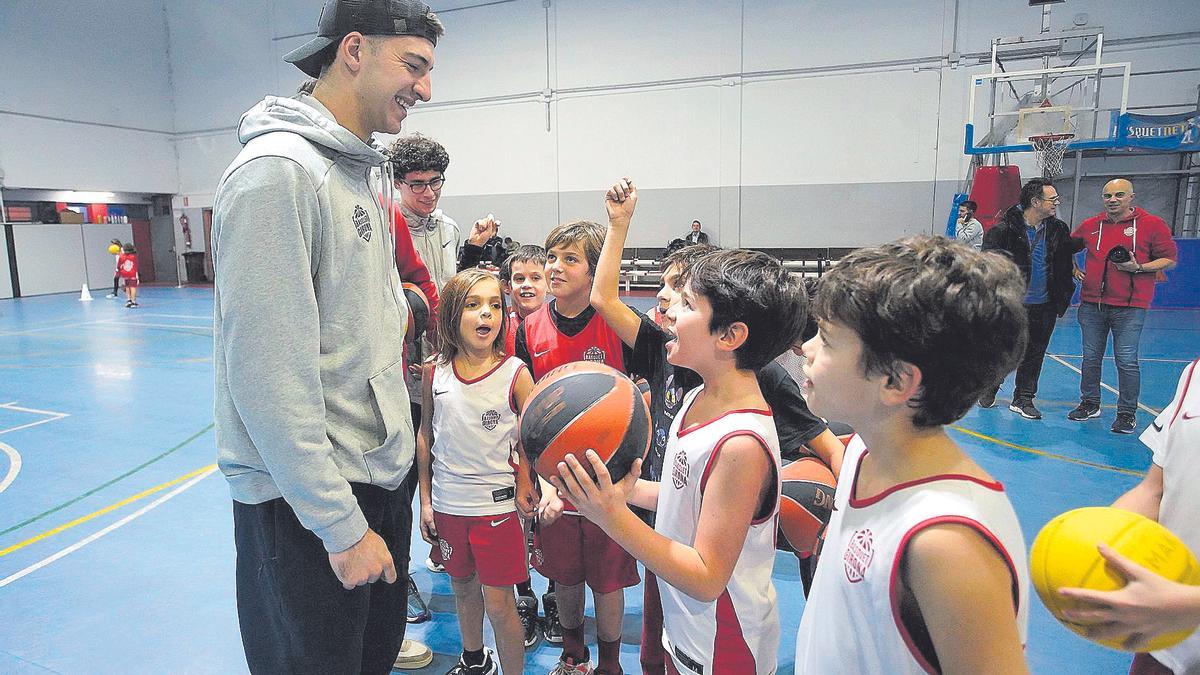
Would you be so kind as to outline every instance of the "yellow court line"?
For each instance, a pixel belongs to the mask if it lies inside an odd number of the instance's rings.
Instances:
[[[957,425],[949,425],[950,428],[965,434],[1006,447],[1043,457],[1103,470],[1139,477],[1145,476],[1143,472],[1091,462],[1041,450],[1015,444],[974,431]]]
[[[200,474],[215,468],[216,464],[211,464],[164,483],[141,492],[94,512],[64,524],[8,547],[0,550],[0,557],[4,556],[52,536],[72,528],[134,502],[188,480]]]

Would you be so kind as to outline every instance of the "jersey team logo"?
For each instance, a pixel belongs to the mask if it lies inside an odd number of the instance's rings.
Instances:
[[[372,235],[372,230],[369,216],[365,210],[360,205],[355,205],[353,213],[352,220],[358,234],[363,240],[369,242]]]
[[[597,363],[604,363],[605,359],[605,352],[597,347],[593,346],[588,348],[584,351],[582,360]]]
[[[452,555],[453,549],[449,542],[445,539],[438,539],[440,552],[444,561],[450,561]]]
[[[846,548],[843,558],[846,576],[851,583],[857,583],[863,581],[873,558],[873,535],[869,529],[862,529],[854,532],[849,543]]]
[[[686,454],[682,449],[675,454],[672,472],[672,481],[676,489],[683,489],[687,484],[689,468]]]
[[[500,419],[500,414],[495,410],[488,410],[482,414],[482,424],[486,430],[490,431],[495,429]]]
[[[668,440],[668,433],[666,429],[658,428],[655,433],[655,445],[660,448],[665,448]]]

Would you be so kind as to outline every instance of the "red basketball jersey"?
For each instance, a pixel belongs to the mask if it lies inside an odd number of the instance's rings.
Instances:
[[[137,278],[138,272],[137,255],[125,253],[120,255],[117,265],[117,270],[120,277],[127,279]]]
[[[546,304],[525,319],[524,326],[527,349],[532,361],[532,375],[536,381],[556,367],[575,361],[586,361],[604,363],[624,373],[626,369],[623,359],[623,342],[597,312],[585,328],[575,336],[567,336],[556,327],[550,314],[550,305]]]

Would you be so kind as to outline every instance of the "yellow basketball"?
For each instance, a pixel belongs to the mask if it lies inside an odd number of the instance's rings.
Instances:
[[[1053,615],[1068,628],[1084,637],[1084,627],[1063,619],[1063,609],[1072,609],[1075,603],[1057,593],[1058,588],[1076,587],[1102,591],[1118,590],[1126,584],[1125,578],[1109,566],[1097,550],[1097,543],[1104,543],[1122,555],[1168,579],[1191,585],[1200,585],[1200,563],[1183,542],[1162,525],[1139,514],[1110,507],[1087,507],[1066,512],[1051,520],[1037,535],[1030,554],[1031,580],[1041,600]],[[1192,630],[1161,635],[1141,650],[1152,651],[1169,647],[1185,639]],[[1095,641],[1116,650],[1124,650],[1122,638]]]
[[[110,254],[116,255],[121,252],[121,247],[115,244],[110,244],[107,249]]]

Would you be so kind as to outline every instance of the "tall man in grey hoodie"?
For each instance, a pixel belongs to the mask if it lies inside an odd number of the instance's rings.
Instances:
[[[398,133],[411,104],[429,100],[434,47],[444,28],[427,6],[412,0],[326,0],[316,38],[284,57],[318,81],[311,94],[288,98],[268,97],[242,116],[238,134],[244,147],[220,180],[214,207],[216,426],[219,465],[231,486],[237,554],[237,604],[246,659],[252,672],[388,673],[401,647],[405,625],[406,573],[411,529],[411,495],[401,486],[411,467],[415,448],[400,351],[407,311],[395,267],[389,220],[377,194],[390,191],[390,175],[379,184],[372,173],[387,163],[383,146],[371,138],[375,132]]]

